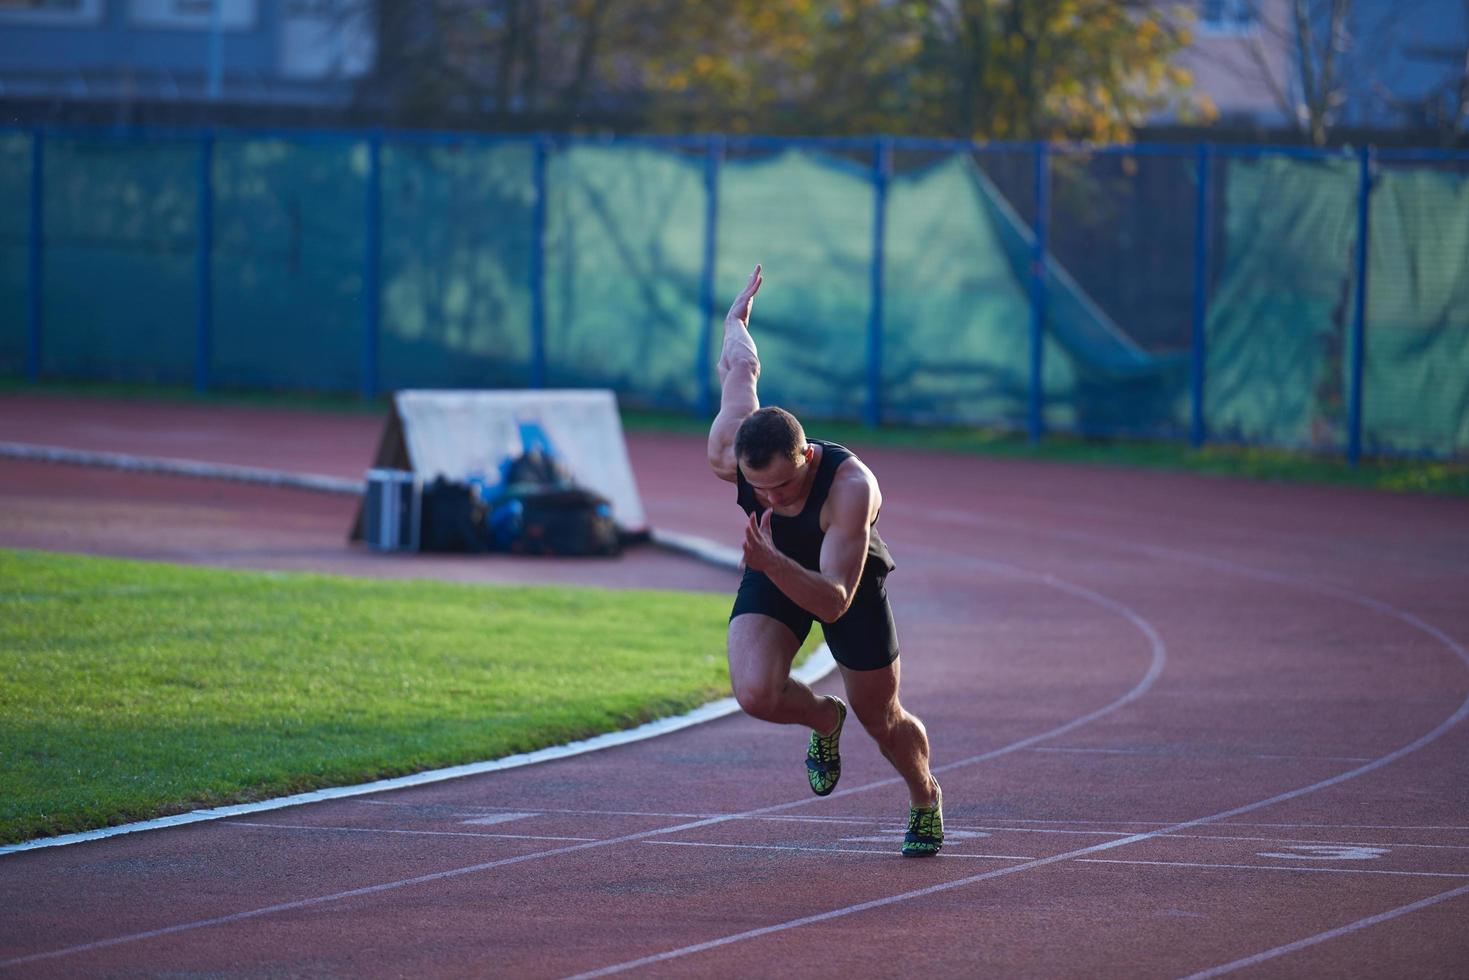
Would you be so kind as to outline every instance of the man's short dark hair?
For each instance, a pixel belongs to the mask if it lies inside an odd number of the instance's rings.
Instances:
[[[736,461],[755,469],[764,469],[774,458],[785,457],[794,462],[805,448],[806,438],[800,422],[790,413],[778,407],[770,406],[757,410],[745,419],[738,430],[735,446]]]

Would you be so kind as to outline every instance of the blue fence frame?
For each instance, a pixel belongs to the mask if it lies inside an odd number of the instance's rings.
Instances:
[[[1052,159],[1059,154],[1148,156],[1185,154],[1191,148],[1177,144],[1092,145],[1032,142],[987,142],[901,138],[785,138],[758,136],[642,136],[610,138],[539,134],[531,136],[442,132],[54,126],[25,129],[0,126],[0,133],[25,133],[31,137],[25,374],[32,382],[41,379],[45,316],[41,291],[45,258],[45,150],[48,136],[106,137],[122,141],[187,140],[198,144],[196,295],[194,385],[201,393],[211,387],[213,288],[213,151],[219,136],[367,145],[368,157],[365,208],[360,396],[372,400],[379,392],[381,225],[381,155],[384,144],[455,146],[529,142],[533,150],[535,193],[532,214],[530,269],[530,382],[537,388],[546,382],[545,304],[546,160],[555,147],[579,144],[635,144],[703,151],[706,202],[699,304],[704,318],[697,347],[699,385],[695,408],[708,416],[717,399],[710,381],[718,299],[714,294],[720,167],[729,151],[798,148],[870,152],[874,197],[870,317],[866,333],[866,385],[863,418],[872,427],[883,424],[882,349],[887,191],[894,151],[1032,154],[1034,165],[1034,227],[1029,288],[1030,324],[1027,430],[1032,441],[1044,437],[1043,336],[1047,310],[1048,235],[1051,222]],[[1349,334],[1347,457],[1355,466],[1362,453],[1364,322],[1368,285],[1369,206],[1376,162],[1469,162],[1469,153],[1427,150],[1321,149],[1292,146],[1199,144],[1192,147],[1197,184],[1191,322],[1189,443],[1197,447],[1212,439],[1205,420],[1205,325],[1209,312],[1210,243],[1214,217],[1210,201],[1211,169],[1218,158],[1249,159],[1272,156],[1311,160],[1353,159],[1358,167],[1354,311]]]

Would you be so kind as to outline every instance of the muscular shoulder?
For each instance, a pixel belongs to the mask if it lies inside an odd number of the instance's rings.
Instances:
[[[861,460],[853,456],[842,462],[834,475],[823,516],[828,527],[835,525],[864,529],[875,520],[881,505],[881,494],[876,478]]]

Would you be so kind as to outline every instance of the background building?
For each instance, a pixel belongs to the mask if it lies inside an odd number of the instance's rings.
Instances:
[[[218,103],[305,107],[343,107],[354,99],[354,82],[373,70],[377,44],[371,21],[354,0],[222,0],[217,6],[209,0],[0,0],[0,100],[14,111],[71,116],[82,106],[113,106],[117,118],[152,117],[147,106],[182,106]]]
[[[1465,110],[1469,100],[1469,4],[1462,0],[1195,0],[1194,42],[1179,55],[1176,63],[1192,72],[1197,89],[1219,109],[1218,125],[1265,129],[1298,129],[1308,133],[1318,116],[1322,133],[1344,126],[1356,130],[1410,130],[1451,139],[1466,132]]]

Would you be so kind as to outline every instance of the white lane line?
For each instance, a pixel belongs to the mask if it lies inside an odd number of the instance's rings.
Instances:
[[[791,815],[763,815],[741,819],[734,813],[699,813],[539,807],[533,812],[598,816],[633,816],[669,819],[691,819],[722,816],[738,819],[796,822],[878,824],[890,822],[891,816],[855,817],[844,818]],[[1469,831],[1469,826],[1447,825],[1399,825],[1222,821],[1216,826],[1246,828],[1256,827],[1313,830],[1414,830]],[[1067,819],[1006,817],[1009,823],[1018,823],[1108,826],[1149,826],[1168,827],[1180,822],[1178,818],[1171,820],[1102,820],[1085,818]],[[474,812],[511,809],[490,807],[471,808],[461,804],[424,804],[393,801],[363,799],[352,801],[359,804],[440,812],[452,811],[454,815],[467,815]],[[993,827],[975,825],[965,829],[997,829]],[[1022,831],[1030,828],[1003,828]]]
[[[227,923],[486,870],[527,861],[599,847],[614,845],[810,805],[814,799],[809,797],[735,814],[717,815],[689,822],[598,841],[577,844],[422,876],[200,920],[39,953],[0,962],[0,967],[49,959],[195,929]],[[1019,578],[1036,581],[1095,602],[1131,621],[1150,642],[1150,668],[1131,690],[1108,705],[1042,734],[934,770],[947,771],[993,758],[1074,729],[1085,722],[1095,720],[1131,702],[1151,688],[1166,662],[1166,649],[1155,628],[1128,607],[1112,599],[1055,578],[995,562],[981,562],[986,568]],[[832,793],[828,798],[853,794],[900,783],[901,779],[891,778]]]
[[[1247,836],[1200,835],[1191,834],[1173,834],[1164,836],[1175,839],[1236,841],[1247,842],[1260,842],[1276,844],[1299,844],[1350,847],[1403,848],[1413,848],[1469,850],[1469,845],[1404,843],[1375,841],[1371,842]]]
[[[225,821],[220,826],[262,828],[296,831],[413,835],[549,841],[583,842],[600,840],[598,838],[468,832],[429,831],[382,828],[303,825],[290,825],[244,821]]]
[[[1403,747],[1343,773],[1272,797],[1150,832],[1146,832],[990,872],[734,934],[574,975],[570,980],[608,975],[713,949],[966,886],[975,883],[1068,860],[1213,823],[1305,796],[1387,766],[1437,740],[1469,716],[1469,697],[1464,699],[1455,712],[1426,734]],[[1355,603],[1407,623],[1439,641],[1469,668],[1469,651],[1442,631],[1418,617],[1383,602],[1351,592],[1225,562],[1205,562],[1212,567],[1221,567],[1276,584],[1304,587]],[[939,555],[950,563],[983,568],[991,563],[978,559]],[[1142,623],[1155,636],[1150,625]],[[1105,544],[1115,544],[1104,537]]]
[[[1359,762],[1371,761],[1371,757],[1319,755],[1294,755],[1249,753],[1237,754],[1182,752],[1158,750],[1063,747],[1037,747],[1031,751],[1046,753],[1071,754],[1097,754],[1180,759],[1231,761],[1242,759],[1306,761],[1336,761]]]
[[[1329,868],[1314,866],[1271,866],[1137,860],[1107,859],[1079,859],[1073,863],[1082,864],[1138,865],[1190,868],[1199,869],[1248,870],[1261,870],[1303,873],[1317,873],[1452,878],[1469,878],[1469,873],[1433,872],[1347,868]]]
[[[1131,689],[1107,705],[1055,728],[983,753],[931,768],[932,774],[942,774],[1029,748],[1039,743],[1066,734],[1116,711],[1143,696],[1160,676],[1167,659],[1165,644],[1151,623],[1128,606],[1107,596],[1048,574],[1034,572],[1003,563],[910,547],[907,552],[919,555],[936,556],[953,564],[959,564],[1009,577],[1035,581],[1108,609],[1131,623],[1148,640],[1151,656],[1149,667],[1143,678]],[[902,777],[895,776],[850,789],[833,791],[827,798],[835,799],[878,788],[902,784]]]
[[[1368,824],[1321,824],[1299,823],[1261,823],[1239,822],[1226,824],[1226,826],[1251,827],[1267,827],[1293,829],[1331,829],[1409,830],[1469,831],[1469,826],[1441,825],[1396,825]]]
[[[551,813],[576,815],[653,817],[663,819],[700,819],[717,816],[736,816],[732,813],[697,813],[640,811],[539,807],[534,811],[539,814]],[[398,801],[359,799],[352,802],[364,805],[412,809],[432,813],[447,813],[458,816],[468,816],[490,810],[509,809],[492,807],[473,807],[463,804],[428,804]]]
[[[895,849],[883,850],[817,846],[745,844],[678,841],[648,840],[641,843],[651,846],[667,846],[786,851],[820,854],[843,853],[881,856],[891,858],[899,855]],[[1032,860],[1033,858],[1025,856],[941,852],[938,857],[1005,860]],[[895,836],[893,840],[895,844],[900,838]]]
[[[1230,827],[1264,827],[1269,828],[1337,830],[1341,829],[1469,831],[1469,826],[1447,825],[1398,825],[1364,824],[1300,823],[1230,821],[1219,825]],[[1087,824],[1098,826],[1129,826],[1144,825],[1167,826],[1179,821],[1175,820],[1141,820],[1051,819],[1007,817],[1011,823],[1064,824],[1072,825]]]
[[[1464,886],[1374,915],[1325,932],[1257,953],[1231,962],[1189,975],[1183,980],[1205,980],[1244,968],[1364,929],[1469,893],[1469,886]]]

